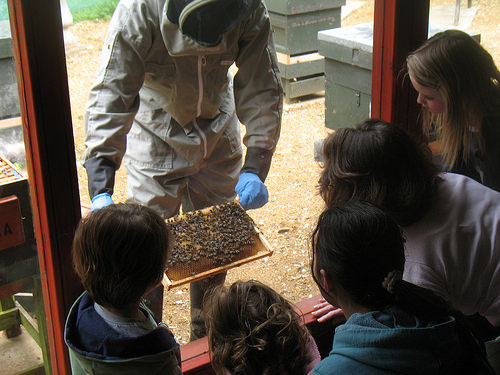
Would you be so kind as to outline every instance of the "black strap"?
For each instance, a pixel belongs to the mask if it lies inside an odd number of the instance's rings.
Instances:
[[[260,179],[264,182],[268,174],[272,160],[273,152],[271,151],[255,147],[248,147],[246,155],[245,162],[242,168],[241,172],[250,172],[258,175]]]

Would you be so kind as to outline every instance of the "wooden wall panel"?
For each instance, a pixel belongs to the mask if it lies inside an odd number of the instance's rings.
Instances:
[[[34,221],[47,322],[52,369],[53,374],[71,374],[69,360],[63,338],[65,318],[70,306],[82,289],[73,271],[71,259],[71,246],[74,230],[81,216],[68,87],[59,0],[8,0],[9,13],[20,100],[20,105]]]
[[[429,0],[410,1],[398,0],[375,0],[373,55],[371,117],[400,125],[419,137],[423,136],[419,120],[420,106],[416,101],[417,96],[405,74],[405,62],[407,54],[419,46],[427,38],[429,7]]]

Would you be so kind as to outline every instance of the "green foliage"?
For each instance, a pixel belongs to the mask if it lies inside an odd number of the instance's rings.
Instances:
[[[74,22],[79,22],[84,20],[97,19],[109,19],[112,15],[119,1],[120,0],[67,0],[68,5],[72,15]],[[7,0],[0,0],[0,20],[8,20]]]
[[[97,19],[109,19],[112,15],[119,1],[120,0],[101,0],[92,5],[88,7],[74,10],[71,10],[73,18],[73,22],[79,22],[84,20]],[[71,2],[69,2],[71,9]]]
[[[7,20],[9,19],[8,14],[7,0],[0,0],[0,20]]]

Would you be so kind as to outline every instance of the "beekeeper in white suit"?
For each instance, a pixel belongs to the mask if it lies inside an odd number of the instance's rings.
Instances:
[[[237,194],[244,209],[257,208],[267,203],[268,193],[264,184],[280,132],[283,95],[269,17],[263,0],[121,0],[111,20],[103,49],[96,82],[90,92],[86,114],[86,149],[84,158],[93,210],[112,203],[115,171],[119,168],[123,157],[126,165],[128,198],[157,210],[166,218],[178,213],[181,205],[185,212],[233,200]],[[203,336],[205,329],[200,313],[204,291],[225,281],[225,274],[191,284],[191,340]],[[153,312],[161,314],[162,292],[161,288],[152,299]],[[239,121],[247,127],[243,141],[248,149],[242,167],[242,151]],[[233,81],[227,69],[234,63],[238,69]]]

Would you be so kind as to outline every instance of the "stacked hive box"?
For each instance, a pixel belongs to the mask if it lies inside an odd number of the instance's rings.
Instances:
[[[38,262],[37,248],[34,230],[28,181],[12,163],[0,155],[0,331],[5,331],[6,338],[15,337],[21,333],[20,324],[41,348],[43,363],[38,363],[29,369],[25,369],[16,374],[51,374],[47,328]],[[25,296],[16,295],[20,292],[25,292]]]
[[[274,33],[274,40],[278,54],[278,58],[286,99],[298,97],[324,90],[324,58],[318,54],[318,31],[328,29],[340,27],[341,19],[341,6],[345,4],[345,0],[265,0],[269,13]]]
[[[319,53],[325,57],[325,121],[326,127],[333,129],[354,125],[369,117],[369,108],[371,97],[371,83],[373,32],[373,22],[359,25],[321,31],[318,33],[319,47]]]
[[[38,264],[37,251],[34,234],[29,191],[28,181],[15,166],[6,159],[0,156],[0,259],[0,290],[1,292],[3,286],[23,279],[38,274]],[[2,294],[0,291],[0,298],[2,298]]]

